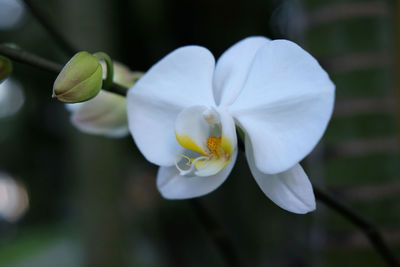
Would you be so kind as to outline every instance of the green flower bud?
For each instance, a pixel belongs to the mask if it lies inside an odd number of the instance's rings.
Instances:
[[[87,52],[82,51],[73,56],[70,60],[64,67],[58,76],[53,86],[53,97],[63,102],[72,103],[82,102],[90,99],[96,96],[100,92],[102,85],[102,67],[97,58]]]
[[[12,68],[13,69],[11,61],[7,58],[0,55],[0,82],[1,82],[7,78],[12,72]]]
[[[97,135],[101,135],[114,138],[123,137],[129,134],[126,107],[126,101],[125,97],[109,92],[103,90],[94,98],[84,103],[72,104],[66,104],[67,109],[71,111],[71,121],[73,125],[81,131],[90,134]],[[133,72],[127,67],[119,62],[113,61],[113,71],[114,69],[113,81],[125,87],[129,88],[144,74],[141,72]],[[103,78],[105,78],[107,70],[105,62],[100,59],[103,69]]]

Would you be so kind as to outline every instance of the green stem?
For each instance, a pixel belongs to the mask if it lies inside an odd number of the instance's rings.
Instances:
[[[103,84],[103,89],[107,89],[111,88],[113,81],[113,77],[114,73],[112,60],[106,53],[102,52],[98,52],[93,54],[93,56],[97,57],[100,60],[104,60],[104,61],[106,64],[107,69],[106,74],[106,78]]]
[[[44,70],[57,74],[61,71],[63,66],[60,64],[58,64],[30,53],[22,50],[18,48],[12,47],[8,45],[1,44],[0,47],[0,55],[1,55],[5,56],[14,61],[30,65],[38,68]]]
[[[48,60],[23,50],[15,48],[5,45],[0,45],[0,54],[7,57],[16,62],[18,62],[32,66],[58,75],[62,69],[63,65]],[[116,83],[112,83],[112,86],[107,88],[103,87],[104,90],[123,96],[127,96],[126,95],[128,88]],[[105,81],[102,82],[105,83]]]

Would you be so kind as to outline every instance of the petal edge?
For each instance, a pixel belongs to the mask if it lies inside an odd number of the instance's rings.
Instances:
[[[213,80],[214,96],[218,105],[227,106],[234,102],[236,98],[239,94],[244,84],[253,59],[259,49],[270,40],[268,38],[260,36],[251,36],[253,37],[248,37],[236,43],[226,50],[217,61]]]
[[[272,175],[263,173],[256,167],[253,156],[252,146],[247,137],[246,139],[245,145],[246,149],[246,155],[251,172],[257,183],[266,196],[268,196],[275,204],[284,209],[293,213],[304,214],[315,210],[316,206],[315,198],[311,184],[307,176],[302,168],[299,164],[284,172]]]
[[[204,177],[194,176],[196,177],[188,177],[180,176],[175,166],[169,167],[160,167],[157,174],[157,187],[162,196],[167,199],[185,199],[198,197],[209,193],[213,191],[221,185],[228,177],[233,168],[237,155],[237,150],[234,154],[232,159],[225,168],[215,175]]]
[[[230,111],[246,134],[256,146],[254,147],[255,159],[258,169],[265,173],[274,174],[288,170],[303,159],[306,155],[312,151],[321,138],[329,122],[333,109],[335,87],[327,74],[313,57],[295,43],[285,40],[274,40],[259,49],[244,87],[237,99],[229,108]]]
[[[148,72],[143,75],[129,91],[127,97],[127,105],[129,129],[139,149],[146,158],[146,159],[155,164],[162,166],[170,166],[174,165],[174,158],[181,150],[181,148],[176,140],[174,132],[175,124],[175,120],[179,112],[186,107],[194,105],[216,105],[213,98],[211,85],[215,62],[213,55],[205,48],[197,46],[186,46],[175,50],[156,63]]]

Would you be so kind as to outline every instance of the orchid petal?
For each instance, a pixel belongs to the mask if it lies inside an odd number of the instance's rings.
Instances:
[[[127,104],[129,128],[139,149],[146,158],[151,162],[158,165],[166,166],[170,166],[174,164],[174,156],[182,150],[176,139],[174,132],[176,117],[183,108],[195,105],[207,105],[211,106],[215,105],[212,93],[212,78],[215,62],[213,56],[207,49],[196,46],[187,46],[178,49],[172,52],[157,63],[129,90],[127,97]]]
[[[232,115],[236,118],[237,122],[254,144],[254,157],[257,168],[263,173],[274,174],[285,171],[294,166],[304,158],[315,146],[323,135],[332,113],[334,100],[334,85],[330,80],[327,74],[313,57],[293,42],[282,40],[276,40],[269,42],[260,49],[255,57],[245,85],[237,99],[229,108]]]
[[[80,102],[78,103],[66,103],[64,104],[66,109],[71,112],[74,112],[79,109],[79,107],[85,103],[86,102]],[[85,101],[87,102],[89,101]]]
[[[232,46],[226,51],[222,55],[217,61],[213,80],[214,94],[216,101],[219,105],[229,105],[234,102],[234,101],[242,89],[246,79],[252,62],[259,48],[266,44],[270,40],[260,36],[249,37],[239,42]]]
[[[210,193],[222,184],[226,180],[230,173],[233,167],[236,160],[237,154],[237,149],[233,155],[232,160],[228,163],[226,167],[216,174],[211,176],[203,177],[205,176],[183,176],[179,175],[179,171],[174,167],[160,167],[157,176],[157,186],[160,192],[164,198],[171,199],[185,199],[197,197]]]
[[[286,171],[276,174],[266,174],[260,171],[255,164],[253,150],[252,152],[253,147],[248,138],[246,138],[245,145],[246,155],[251,172],[257,183],[263,192],[276,204],[282,208],[291,212],[302,214],[315,210],[316,206],[315,198],[311,184],[307,176],[301,166],[298,164]]]
[[[101,135],[109,137],[123,137],[128,135],[128,126],[126,110],[126,101],[124,97],[105,91],[101,91],[95,98],[85,102],[73,104],[66,104],[67,109],[72,112],[71,121],[73,125],[83,132],[90,134]]]

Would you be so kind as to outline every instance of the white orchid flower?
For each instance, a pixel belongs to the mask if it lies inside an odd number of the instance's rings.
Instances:
[[[232,169],[238,152],[235,125],[245,133],[245,152],[252,174],[263,192],[274,202],[282,208],[295,213],[306,213],[315,209],[315,199],[310,181],[299,163],[316,145],[325,131],[333,109],[334,97],[334,86],[327,74],[313,57],[293,42],[285,40],[277,40],[271,41],[263,37],[249,37],[234,45],[223,54],[216,64],[213,56],[207,49],[197,46],[186,46],[175,50],[155,64],[129,91],[127,97],[127,107],[129,128],[139,149],[150,162],[160,166],[157,176],[157,186],[162,195],[169,199],[181,199],[197,197],[211,192],[225,181]]]
[[[101,90],[97,96],[85,102],[72,104],[66,104],[66,108],[71,112],[71,122],[76,128],[85,133],[96,135],[102,135],[107,137],[116,138],[124,137],[129,134],[126,107],[126,98],[122,96],[109,92]],[[113,65],[114,69],[114,74],[113,81],[128,88],[132,86],[135,82],[143,74],[139,72],[132,72],[129,68],[122,64],[114,61]],[[103,78],[105,78],[107,69],[104,62],[101,62],[103,69]]]

